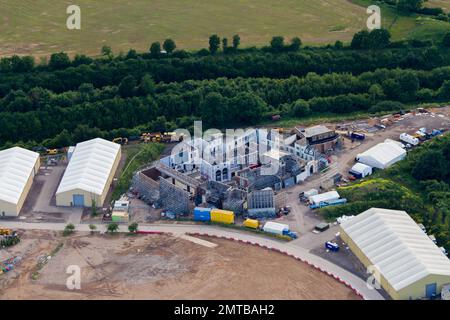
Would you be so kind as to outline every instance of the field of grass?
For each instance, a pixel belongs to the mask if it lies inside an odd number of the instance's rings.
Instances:
[[[131,1],[111,0],[94,1],[90,0],[80,0],[76,3],[81,7],[81,30],[70,30],[66,29],[66,7],[74,2],[70,0],[0,0],[0,55],[25,54],[44,56],[57,51],[65,51],[70,54],[81,53],[92,55],[98,55],[103,45],[110,45],[115,53],[126,52],[131,48],[141,51],[147,51],[150,43],[170,37],[175,40],[179,48],[196,49],[208,47],[208,36],[214,33],[231,38],[235,34],[240,34],[242,46],[259,46],[267,44],[273,35],[283,35],[288,39],[298,35],[307,44],[333,43],[337,40],[348,42],[356,31],[365,28],[367,16],[365,8],[374,2],[366,0],[280,0],[275,2],[270,0],[135,0]],[[416,17],[398,16],[390,7],[382,6],[383,26],[390,27],[395,40],[409,37],[420,38],[440,37],[445,30],[450,31],[450,23],[426,20],[416,21]],[[448,8],[450,5],[447,0],[435,0],[430,4]]]
[[[381,7],[382,27],[388,29],[391,33],[394,41],[395,40],[416,39],[441,41],[444,35],[448,32],[450,32],[450,23],[429,18],[425,16],[420,16],[416,14],[408,15],[399,12],[394,8],[375,1],[376,4]],[[374,3],[372,0],[350,0],[352,3],[366,7]],[[435,7],[439,6],[443,7],[439,1],[433,1],[430,6]],[[447,7],[450,6],[450,3],[447,3]]]
[[[354,33],[364,27],[367,15],[364,8],[354,4],[347,0],[281,0],[277,1],[267,0],[138,0],[129,1],[115,0],[94,1],[90,0],[80,0],[75,3],[81,7],[81,30],[66,30],[66,7],[75,2],[68,0],[0,0],[0,55],[23,54],[46,55],[52,52],[63,50],[71,54],[80,53],[98,55],[102,45],[110,45],[116,53],[134,48],[140,51],[148,50],[150,43],[170,37],[175,40],[179,48],[196,49],[208,47],[208,36],[214,33],[231,38],[235,34],[240,34],[242,46],[259,46],[267,44],[273,35],[282,35],[288,38],[300,36],[305,43],[313,44],[324,43],[333,43],[337,40],[349,41]]]
[[[445,10],[445,11],[450,12],[450,1],[448,0],[428,0],[425,5],[428,7],[440,7]]]

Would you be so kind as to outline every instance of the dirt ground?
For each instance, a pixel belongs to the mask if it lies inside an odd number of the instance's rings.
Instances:
[[[226,240],[211,238],[202,238],[218,245],[213,249],[184,239],[159,235],[133,236],[117,235],[113,236],[87,235],[76,235],[66,238],[52,232],[27,231],[23,236],[23,241],[8,251],[0,250],[0,259],[6,259],[13,255],[20,255],[24,258],[16,270],[0,276],[0,300],[13,299],[360,299],[350,289],[328,276],[294,259],[275,252]],[[81,290],[70,290],[66,288],[66,270],[69,265],[78,265],[81,269]],[[33,281],[32,276],[41,257],[47,256],[62,242],[64,246],[38,271],[38,275]]]

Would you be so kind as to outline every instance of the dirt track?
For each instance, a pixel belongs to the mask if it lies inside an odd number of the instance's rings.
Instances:
[[[28,232],[23,241],[9,254],[23,254],[23,261],[17,270],[0,277],[0,299],[193,299],[360,299],[350,289],[326,275],[304,264],[284,255],[259,248],[226,240],[203,238],[219,245],[215,248],[210,248],[177,238],[166,236],[97,236],[79,235],[68,238],[62,238],[54,233],[40,232]],[[81,290],[70,291],[64,286],[69,275],[65,273],[67,266],[73,264],[81,266]],[[40,270],[38,280],[32,280],[31,275],[40,256],[49,254],[62,240],[65,246]]]

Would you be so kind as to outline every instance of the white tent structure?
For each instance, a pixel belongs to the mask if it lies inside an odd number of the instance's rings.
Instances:
[[[340,226],[341,238],[366,267],[371,266],[380,273],[375,275],[375,279],[379,278],[380,285],[395,299],[415,299],[423,297],[432,297],[440,291],[443,285],[450,282],[450,261],[442,252],[428,237],[405,211],[372,208],[351,219],[342,222]]]
[[[309,197],[309,201],[313,204],[319,204],[320,202],[336,200],[340,198],[340,196],[337,191],[330,191],[325,193],[314,195]]]
[[[0,216],[18,216],[32,185],[34,177],[37,173],[40,165],[39,154],[19,147],[15,147],[0,151]]]
[[[363,178],[367,176],[372,174],[372,168],[369,166],[362,163],[357,163],[350,169],[349,173],[353,174],[354,175],[358,178]]]
[[[378,144],[373,147],[362,153],[357,155],[356,160],[359,162],[374,168],[383,169],[387,168],[398,161],[403,160],[406,156],[406,151],[397,144],[389,142],[384,142]]]
[[[107,194],[120,160],[121,154],[121,145],[99,138],[97,138],[77,144],[67,168],[56,192],[56,206],[67,206],[86,207],[91,206],[94,200],[97,206],[102,206]]]

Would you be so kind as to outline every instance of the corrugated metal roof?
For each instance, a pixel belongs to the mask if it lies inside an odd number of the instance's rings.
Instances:
[[[120,145],[100,138],[98,138],[82,142],[77,144],[70,161],[58,188],[56,194],[58,194],[72,190],[77,189],[85,190],[87,192],[99,195],[103,192],[117,155],[120,151]]]
[[[342,223],[341,227],[365,255],[391,285],[394,289],[398,291],[431,274],[450,276],[450,261],[442,252],[428,237],[405,211],[372,208]]]
[[[27,182],[39,157],[38,153],[18,147],[15,147],[0,151],[0,199],[10,203],[17,204],[23,192]]]

